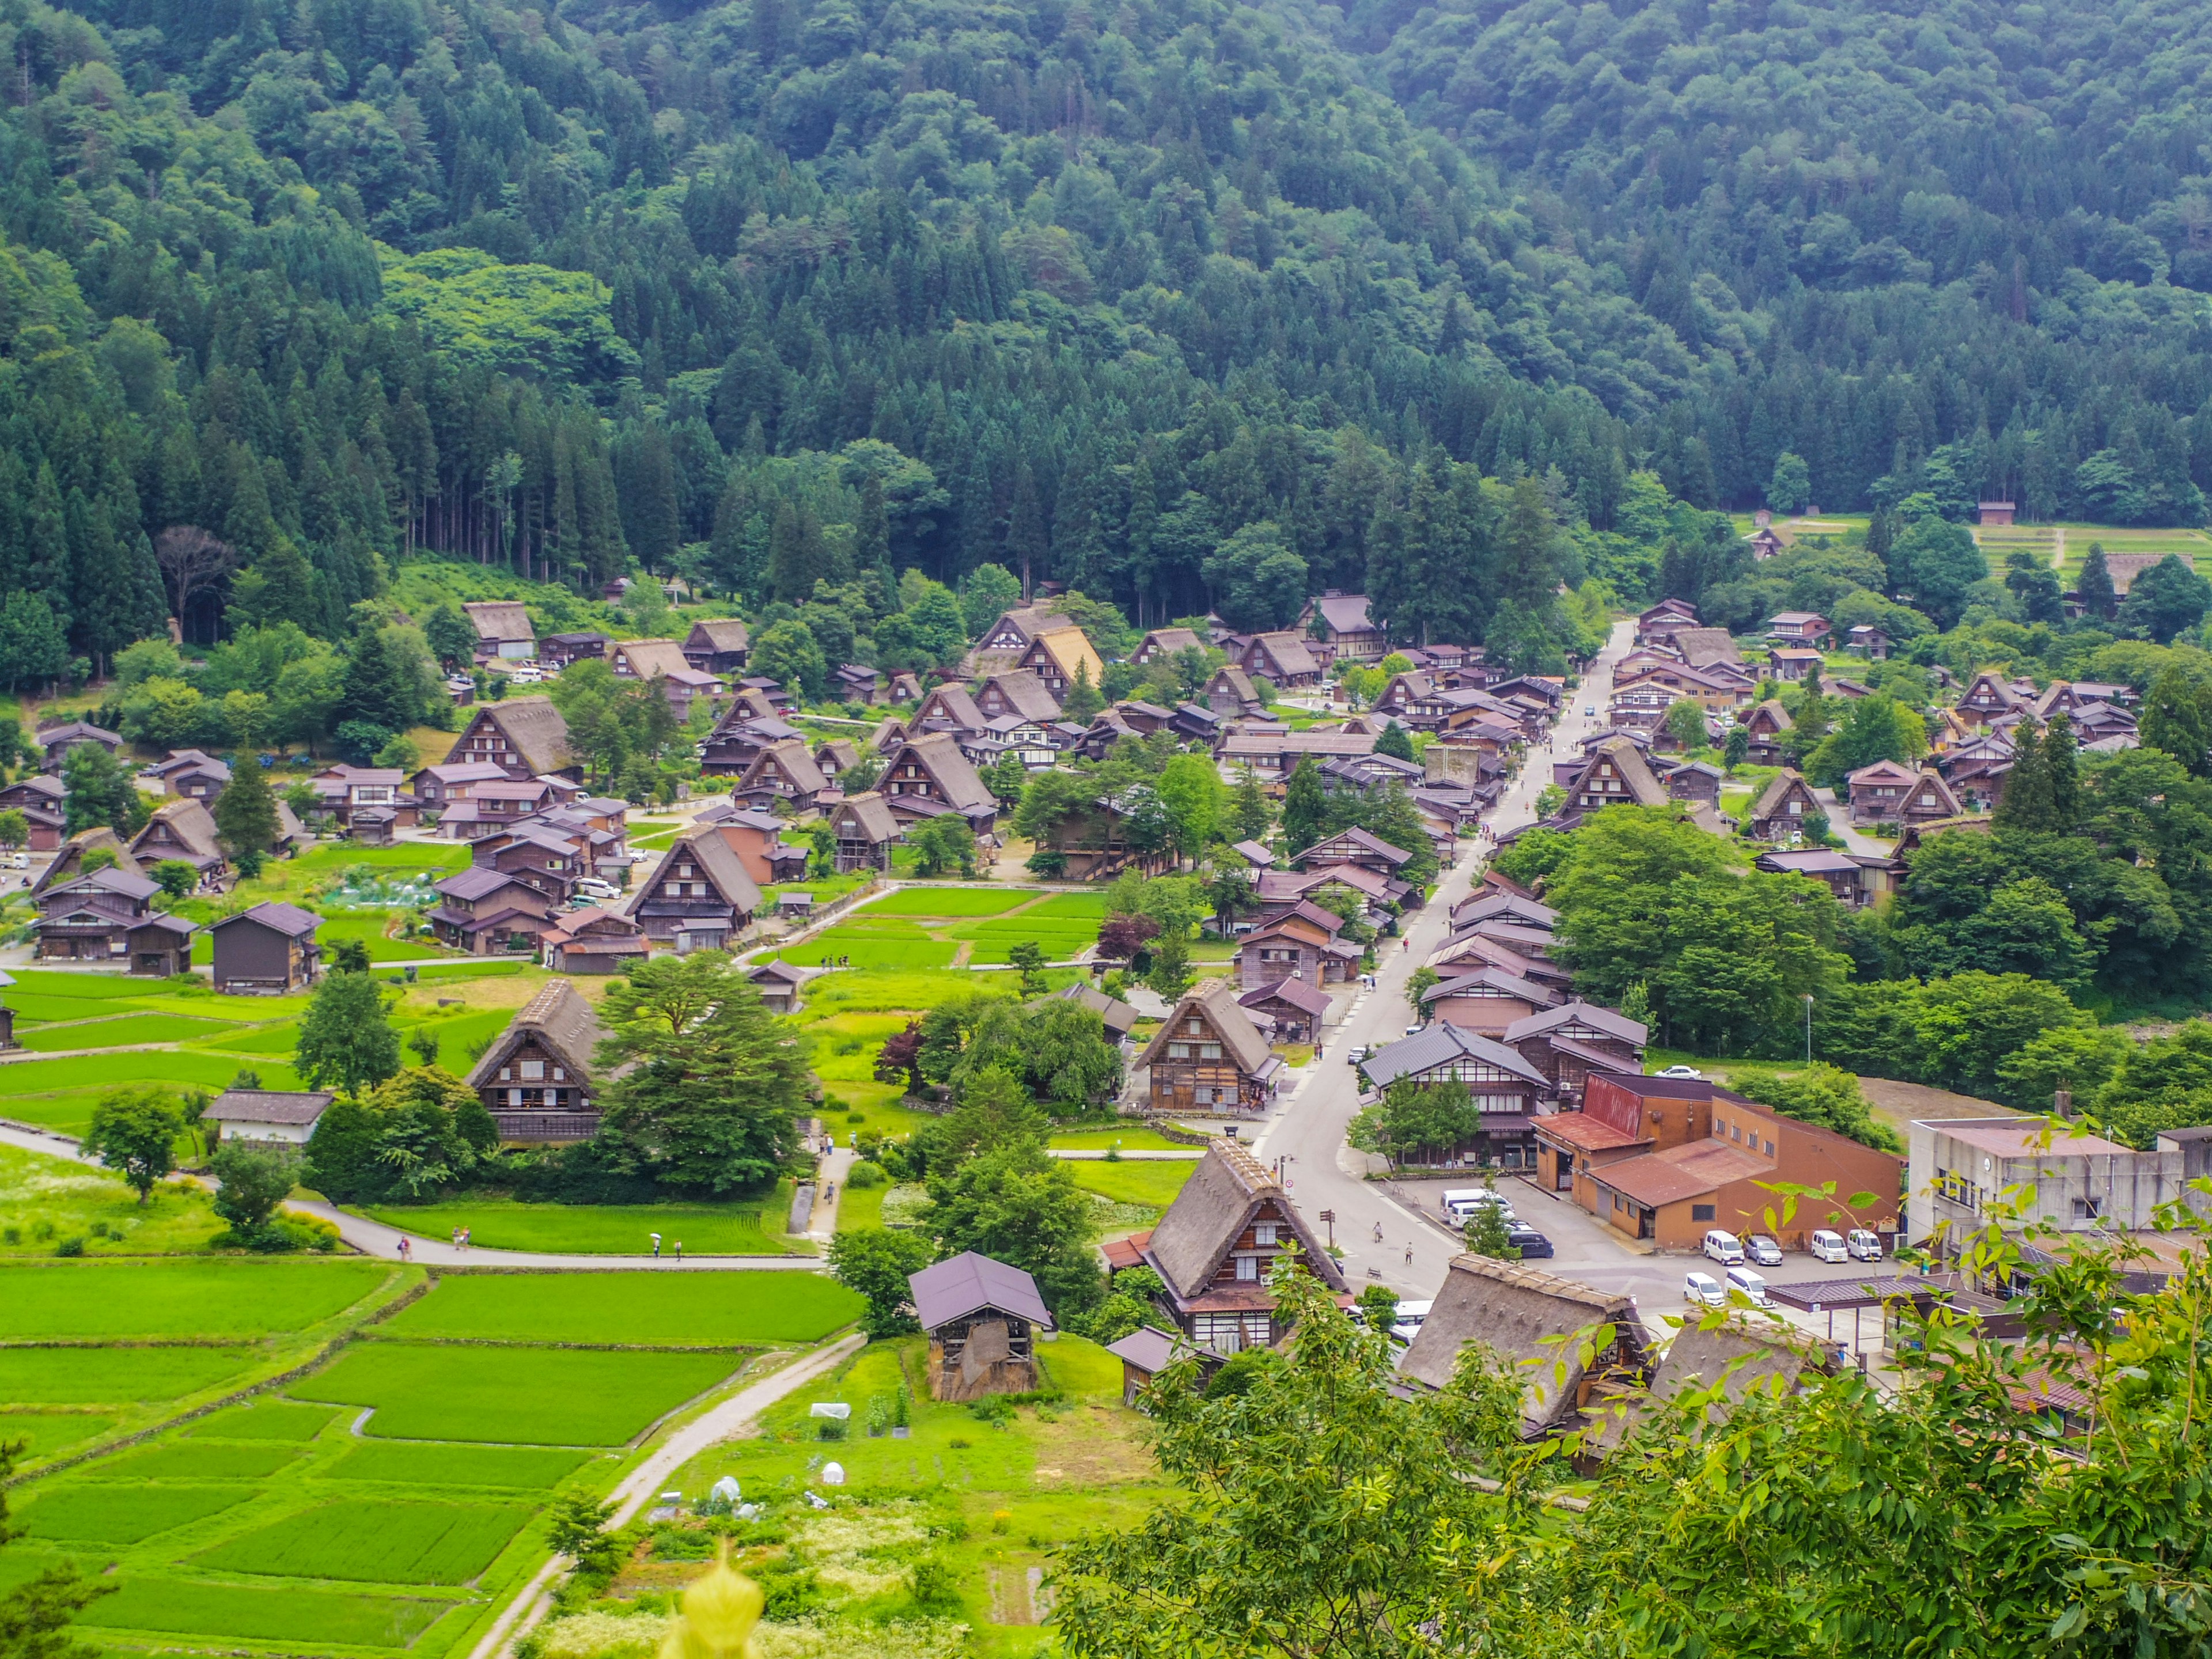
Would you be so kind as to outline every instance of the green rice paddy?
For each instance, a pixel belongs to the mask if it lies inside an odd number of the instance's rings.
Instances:
[[[185,1480],[217,1480],[264,1478],[297,1461],[301,1455],[299,1446],[278,1442],[244,1443],[199,1442],[178,1439],[100,1462],[94,1472],[100,1480],[137,1482]]]
[[[1035,901],[1035,893],[1022,890],[1007,890],[910,887],[894,892],[866,906],[856,915],[932,917],[993,916]]]
[[[447,1277],[433,1294],[410,1304],[380,1328],[395,1337],[411,1339],[470,1336],[501,1341],[720,1346],[765,1341],[811,1342],[857,1319],[864,1304],[855,1294],[821,1273],[727,1273],[703,1293],[696,1276],[644,1272]]]
[[[361,1441],[329,1469],[332,1479],[428,1487],[471,1487],[523,1491],[551,1490],[591,1460],[590,1453],[565,1449]]]
[[[0,1304],[0,1337],[13,1339],[199,1336],[238,1337],[301,1329],[341,1311],[385,1282],[393,1271],[386,1264],[368,1261],[169,1261],[144,1262],[50,1262],[10,1269]]]
[[[81,1347],[0,1348],[0,1401],[46,1404],[123,1404],[173,1400],[203,1389],[249,1368],[258,1356],[253,1349],[227,1347],[116,1348],[100,1352],[94,1358]]]
[[[693,1255],[769,1255],[805,1253],[783,1239],[779,1231],[787,1212],[787,1193],[781,1208],[775,1198],[745,1206],[703,1205],[569,1206],[489,1200],[376,1207],[364,1212],[379,1222],[421,1237],[448,1240],[456,1228],[470,1229],[473,1245],[489,1249],[562,1254],[651,1256],[651,1234],[659,1232],[668,1255],[678,1241]]]
[[[334,1413],[326,1407],[306,1406],[276,1400],[264,1399],[200,1419],[184,1431],[193,1437],[218,1437],[242,1441],[302,1443],[313,1440],[333,1419]]]
[[[211,1569],[297,1578],[440,1585],[463,1583],[482,1573],[528,1518],[530,1511],[521,1507],[351,1499],[286,1516],[204,1553],[196,1559]]]
[[[18,1036],[23,1048],[36,1052],[114,1048],[164,1042],[173,1042],[225,1034],[230,1029],[222,1022],[161,1013],[135,1013],[68,1024],[51,1024],[27,1027]]]
[[[74,1486],[62,1487],[36,1498],[23,1511],[22,1524],[27,1536],[45,1540],[119,1545],[132,1544],[229,1510],[252,1495],[252,1488],[240,1486]]]
[[[456,1606],[451,1601],[391,1595],[351,1595],[290,1587],[270,1590],[159,1577],[122,1579],[116,1595],[101,1599],[79,1622],[94,1629],[214,1637],[322,1647],[330,1644],[398,1650],[414,1647],[425,1631]]]
[[[104,1433],[114,1427],[118,1419],[110,1416],[76,1413],[34,1413],[13,1410],[0,1413],[0,1441],[23,1443],[25,1458],[41,1458]]]

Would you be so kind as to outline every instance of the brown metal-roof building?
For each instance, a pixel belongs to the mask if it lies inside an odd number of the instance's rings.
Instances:
[[[988,1395],[1030,1392],[1039,1385],[1034,1343],[1036,1334],[1053,1330],[1053,1321],[1030,1273],[971,1250],[909,1275],[909,1291],[917,1319],[929,1336],[929,1386],[933,1398],[954,1401],[973,1400]]]
[[[213,942],[213,981],[216,990],[229,994],[280,994],[312,987],[319,971],[319,945],[315,935],[322,918],[297,907],[279,902],[266,902],[213,923],[209,930]]]

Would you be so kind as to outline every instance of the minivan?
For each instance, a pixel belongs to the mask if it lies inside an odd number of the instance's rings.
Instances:
[[[1447,1190],[1442,1196],[1441,1207],[1462,1224],[1470,1219],[1477,1210],[1485,1206],[1496,1207],[1510,1224],[1514,1218],[1511,1204],[1502,1195],[1486,1188]]]
[[[1741,1243],[1735,1235],[1724,1230],[1714,1229],[1705,1234],[1702,1249],[1704,1255],[1724,1266],[1735,1267],[1744,1264],[1745,1257]]]
[[[1730,1293],[1739,1293],[1755,1306],[1763,1307],[1771,1306],[1765,1279],[1747,1267],[1737,1267],[1728,1269],[1724,1280]]]
[[[1412,1300],[1399,1302],[1395,1311],[1394,1322],[1389,1334],[1394,1340],[1410,1346],[1433,1306],[1432,1300]]]
[[[1719,1283],[1705,1273],[1693,1271],[1686,1275],[1684,1295],[1686,1303],[1721,1308],[1726,1304],[1726,1297]]]
[[[1745,1246],[1749,1263],[1759,1266],[1781,1266],[1784,1262],[1783,1252],[1774,1240],[1766,1236],[1753,1234],[1746,1238]]]
[[[1844,1240],[1841,1236],[1830,1230],[1817,1230],[1811,1233],[1809,1238],[1809,1251],[1818,1261],[1832,1263],[1842,1263],[1850,1260]]]
[[[1854,1229],[1849,1233],[1846,1243],[1848,1254],[1852,1259],[1879,1262],[1883,1257],[1882,1249],[1879,1240],[1872,1231],[1863,1229]]]

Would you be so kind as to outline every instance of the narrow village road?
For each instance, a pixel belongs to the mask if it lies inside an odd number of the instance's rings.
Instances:
[[[1325,1210],[1334,1212],[1334,1241],[1343,1250],[1343,1268],[1354,1290],[1379,1282],[1407,1298],[1432,1297],[1460,1246],[1458,1237],[1395,1199],[1382,1184],[1364,1179],[1364,1158],[1345,1146],[1345,1131],[1359,1108],[1357,1080],[1343,1057],[1354,1044],[1379,1048],[1402,1036],[1415,1018],[1404,993],[1410,974],[1447,936],[1450,908],[1467,896],[1495,834],[1534,821],[1535,797],[1552,780],[1553,761],[1576,758],[1575,744],[1605,724],[1613,665],[1630,647],[1633,624],[1624,620],[1563,705],[1548,747],[1531,750],[1510,791],[1486,821],[1492,833],[1473,841],[1414,919],[1401,945],[1386,945],[1378,960],[1376,987],[1354,1001],[1343,1021],[1328,1033],[1326,1053],[1255,1139],[1255,1151],[1265,1162],[1284,1158],[1285,1184],[1310,1221]],[[1624,1264],[1633,1254],[1599,1245]]]

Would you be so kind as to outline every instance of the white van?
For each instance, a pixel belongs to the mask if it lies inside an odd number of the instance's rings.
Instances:
[[[1709,1275],[1700,1272],[1692,1271],[1686,1275],[1684,1294],[1685,1301],[1690,1304],[1718,1308],[1726,1305],[1726,1296],[1720,1284]]]
[[[1444,1195],[1442,1207],[1456,1224],[1463,1226],[1474,1218],[1477,1212],[1485,1208],[1494,1208],[1509,1225],[1516,1218],[1510,1203],[1501,1195],[1482,1189],[1472,1191],[1447,1192]]]
[[[1432,1300],[1401,1301],[1397,1305],[1390,1334],[1392,1339],[1408,1346],[1417,1334],[1433,1306]]]
[[[1809,1235],[1809,1252],[1820,1261],[1832,1263],[1843,1263],[1850,1260],[1845,1243],[1840,1235],[1830,1230],[1816,1230]]]
[[[1883,1259],[1882,1249],[1878,1238],[1871,1231],[1854,1228],[1848,1235],[1845,1246],[1851,1259],[1878,1262]]]
[[[1709,1258],[1726,1267],[1740,1267],[1746,1261],[1741,1241],[1733,1234],[1724,1230],[1715,1229],[1708,1231],[1705,1236],[1702,1247],[1703,1254]]]
[[[1771,1307],[1765,1279],[1744,1266],[1729,1268],[1724,1278],[1727,1287],[1731,1293],[1739,1293],[1756,1307]]]

